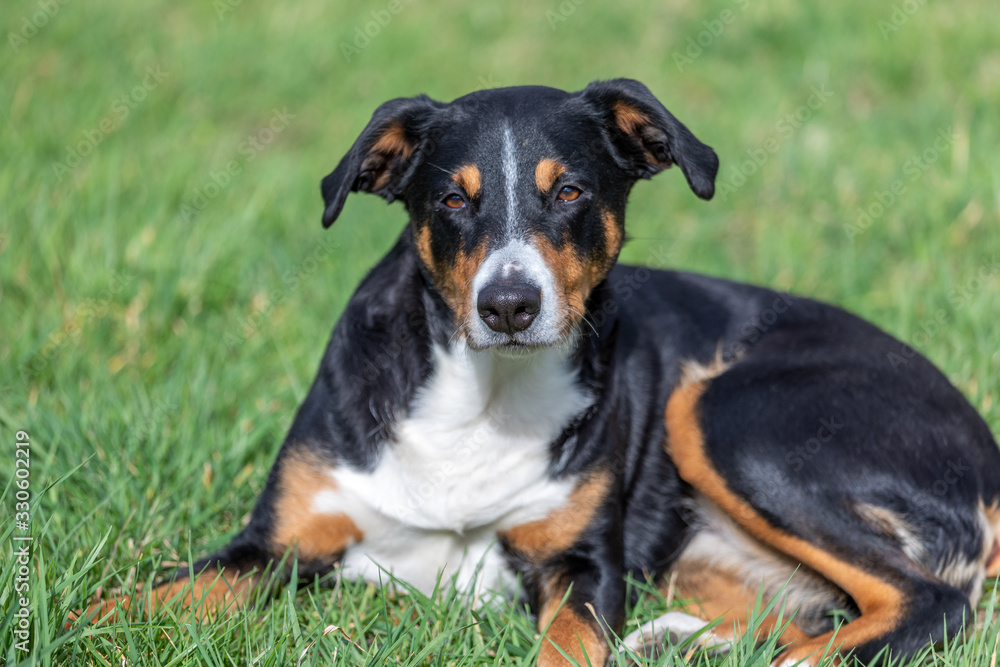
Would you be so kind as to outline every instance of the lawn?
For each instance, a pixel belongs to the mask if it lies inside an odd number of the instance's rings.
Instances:
[[[509,603],[475,610],[446,586],[433,597],[390,595],[357,581],[285,591],[266,609],[201,624],[160,616],[150,623],[64,630],[65,614],[105,592],[151,579],[157,570],[220,547],[245,520],[297,405],[304,397],[332,326],[357,282],[395,240],[406,219],[402,207],[354,196],[332,230],[322,230],[318,181],[333,168],[381,101],[424,92],[446,101],[477,88],[532,83],[579,90],[593,79],[628,76],[642,81],[722,159],[717,197],[706,204],[690,193],[676,169],[635,187],[623,260],[703,272],[821,298],[867,317],[937,363],[1000,434],[1000,122],[1000,55],[994,2],[811,3],[741,0],[599,3],[578,1],[479,3],[379,0],[361,5],[311,1],[274,5],[240,0],[115,2],[4,0],[0,83],[0,486],[7,515],[15,515],[17,431],[29,435],[31,514],[27,532],[14,521],[0,523],[0,663],[35,665],[242,665],[365,664],[518,665],[539,646],[530,619]],[[986,666],[995,654],[998,626],[991,621],[966,642],[939,650],[918,664]],[[29,654],[16,648],[17,551],[31,535]],[[743,643],[727,664],[767,665],[773,647]],[[629,630],[668,605],[646,594],[630,616]],[[684,664],[685,648],[663,657],[663,664]]]

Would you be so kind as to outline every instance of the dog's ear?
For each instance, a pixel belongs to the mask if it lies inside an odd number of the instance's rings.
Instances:
[[[392,203],[403,191],[423,157],[433,117],[444,105],[424,96],[391,100],[378,107],[371,119],[352,147],[334,170],[321,181],[321,190],[326,206],[322,219],[324,227],[329,227],[338,217],[350,192],[362,191],[377,194]]]
[[[621,166],[638,178],[648,178],[675,163],[679,166],[695,194],[704,199],[712,199],[719,162],[713,149],[701,142],[659,102],[646,86],[637,81],[628,79],[615,80],[591,83],[580,95],[601,117],[613,148],[612,152]]]

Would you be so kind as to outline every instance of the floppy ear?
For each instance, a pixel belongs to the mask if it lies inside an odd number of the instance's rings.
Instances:
[[[591,83],[581,94],[584,100],[594,108],[602,119],[620,165],[631,172],[637,178],[648,178],[675,163],[680,167],[695,194],[704,199],[712,199],[719,162],[713,149],[699,141],[685,126],[676,119],[642,83],[627,78],[608,81]]]
[[[322,179],[321,188],[326,206],[322,219],[324,227],[328,227],[337,219],[350,192],[362,191],[377,194],[391,203],[404,190],[414,171],[422,160],[432,117],[443,105],[425,96],[411,98],[400,98],[388,101],[380,105],[357,140],[332,173]]]

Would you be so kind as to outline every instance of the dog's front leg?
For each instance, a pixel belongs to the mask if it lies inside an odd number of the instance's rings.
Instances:
[[[597,471],[582,479],[564,505],[540,520],[520,525],[501,534],[501,543],[520,571],[538,619],[538,627],[543,636],[538,662],[539,667],[575,665],[600,667],[604,665],[610,651],[607,630],[619,631],[623,620],[625,595],[621,520],[610,473]]]

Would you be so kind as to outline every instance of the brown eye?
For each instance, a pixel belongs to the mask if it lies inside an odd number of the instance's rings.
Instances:
[[[576,200],[581,194],[581,190],[572,186],[565,186],[559,191],[557,196],[560,201],[570,202]]]
[[[446,206],[453,209],[457,209],[461,208],[465,206],[465,200],[461,196],[456,194],[453,194],[446,197],[443,202]]]

